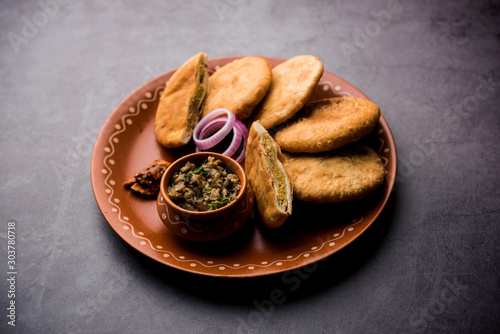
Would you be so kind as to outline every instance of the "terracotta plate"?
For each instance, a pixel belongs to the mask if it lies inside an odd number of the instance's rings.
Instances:
[[[140,252],[159,262],[178,269],[202,275],[236,277],[260,276],[282,272],[318,261],[340,250],[361,235],[376,219],[384,207],[390,195],[395,181],[397,164],[395,144],[389,126],[382,115],[375,130],[363,139],[364,143],[375,149],[381,157],[386,169],[386,180],[381,188],[363,200],[342,204],[327,204],[315,205],[294,200],[293,214],[282,228],[274,231],[265,230],[254,213],[247,225],[237,234],[225,240],[209,244],[188,242],[171,234],[157,216],[155,200],[142,199],[124,188],[122,184],[139,170],[154,160],[160,158],[170,161],[195,150],[192,144],[179,149],[167,150],[158,144],[154,132],[154,120],[159,97],[166,82],[176,70],[172,70],[144,84],[127,97],[110,115],[99,134],[94,148],[91,165],[92,184],[97,203],[103,215],[113,229],[122,239]],[[311,99],[351,95],[367,98],[359,89],[337,76],[325,71]],[[239,57],[226,57],[208,60],[210,74],[219,67]],[[265,57],[274,66],[285,60]]]

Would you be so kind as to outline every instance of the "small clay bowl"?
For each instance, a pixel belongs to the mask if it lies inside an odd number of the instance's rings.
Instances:
[[[221,239],[230,236],[242,228],[247,221],[254,207],[254,194],[247,180],[244,170],[241,165],[231,158],[214,152],[199,152],[184,156],[172,163],[163,174],[160,185],[160,191],[157,202],[157,210],[161,220],[168,228],[170,232],[182,238],[193,241],[212,241]],[[236,200],[231,202],[225,206],[215,210],[205,211],[192,211],[184,209],[175,204],[168,195],[168,187],[174,174],[189,161],[199,166],[207,160],[210,155],[220,160],[222,166],[231,171],[238,176],[241,182],[241,188]]]

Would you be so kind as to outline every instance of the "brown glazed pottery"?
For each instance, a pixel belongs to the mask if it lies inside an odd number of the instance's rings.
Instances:
[[[157,208],[160,219],[168,228],[172,233],[182,238],[193,241],[212,241],[221,239],[230,236],[242,228],[247,221],[254,207],[254,197],[253,192],[247,181],[245,173],[241,165],[231,158],[218,153],[210,152],[199,152],[184,156],[170,165],[163,175],[161,181],[160,191],[157,202]],[[210,155],[221,161],[221,165],[235,174],[239,177],[241,184],[241,188],[237,198],[225,206],[215,210],[209,211],[199,211],[197,212],[184,209],[175,204],[168,195],[168,186],[174,174],[188,162],[193,163],[198,166],[205,162]]]
[[[92,186],[96,200],[105,220],[95,220],[94,224],[107,222],[117,235],[139,252],[165,265],[198,275],[233,277],[252,277],[280,273],[306,266],[316,266],[316,262],[334,254],[361,236],[377,219],[383,210],[392,209],[386,206],[396,181],[397,163],[396,147],[389,125],[384,116],[384,105],[380,105],[382,114],[376,128],[362,140],[363,144],[368,145],[378,153],[382,160],[386,171],[386,177],[383,186],[365,199],[350,203],[313,205],[294,200],[292,214],[284,225],[273,232],[263,227],[255,209],[243,228],[232,236],[213,242],[192,242],[179,237],[166,226],[158,215],[156,199],[143,199],[124,187],[123,183],[145,166],[157,159],[161,159],[171,162],[196,151],[193,143],[177,149],[166,149],[159,144],[154,131],[155,114],[164,85],[176,70],[172,69],[150,80],[131,93],[112,111],[99,133],[94,148],[91,165]],[[341,96],[352,96],[368,98],[362,91],[347,81],[324,69],[323,75],[311,96],[311,100]],[[240,57],[208,58],[208,69],[211,74],[218,68]],[[281,58],[264,57],[272,67],[286,60]]]

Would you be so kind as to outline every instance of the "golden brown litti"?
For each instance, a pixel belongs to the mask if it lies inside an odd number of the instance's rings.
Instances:
[[[296,115],[296,119],[277,131],[274,136],[275,139],[284,151],[298,153],[302,152],[313,153],[328,151],[359,140],[371,131],[376,125],[380,116],[380,109],[376,104],[369,100],[352,96],[350,97],[340,97],[323,99],[307,103],[305,107]]]
[[[280,149],[269,134],[257,120],[251,125],[245,156],[245,168],[249,182],[254,192],[259,215],[263,223],[270,228],[276,228],[282,225],[292,213],[292,185],[283,167],[282,162],[284,159]]]
[[[262,125],[265,129],[269,129],[284,122],[301,109],[307,101],[308,101],[323,73],[323,65],[318,57],[308,55],[294,57],[276,66],[272,70],[272,80],[271,85],[267,94],[258,106],[252,115],[251,121],[259,120]]]
[[[370,148],[359,143],[355,143],[332,151],[320,154],[297,154],[283,153],[286,159],[283,165],[294,186],[294,196],[298,199],[305,201],[318,203],[331,202],[343,202],[362,198],[382,185],[385,175],[383,163],[377,153]]]
[[[198,121],[200,109],[206,93],[208,73],[207,68],[207,55],[204,53],[199,53],[188,60],[180,67],[176,71],[168,81],[160,99],[156,114],[155,125],[155,131],[158,142],[167,148],[172,148],[182,146],[186,144],[190,141],[194,128]]]
[[[207,95],[202,108],[202,117],[214,110],[218,108],[225,108],[233,112],[238,120],[243,120],[249,117],[257,105],[264,97],[270,86],[272,77],[270,64],[266,59],[259,57],[248,56],[233,61],[219,68],[209,77]]]

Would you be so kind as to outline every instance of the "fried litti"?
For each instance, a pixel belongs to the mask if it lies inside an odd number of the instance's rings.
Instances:
[[[384,165],[375,151],[364,145],[356,143],[332,151],[320,154],[299,154],[283,153],[286,159],[283,165],[294,186],[294,196],[298,199],[305,201],[318,203],[333,202],[343,202],[362,198],[382,185],[385,175]]]
[[[160,99],[156,114],[155,125],[155,131],[158,142],[167,148],[171,148],[183,146],[190,141],[194,128],[198,121],[199,117],[200,109],[206,93],[208,73],[207,68],[207,55],[204,53],[199,53],[188,60],[180,67],[176,71],[168,81]]]
[[[350,97],[344,97],[328,98],[307,103],[305,107],[296,115],[296,119],[277,131],[274,136],[275,139],[284,151],[298,153],[302,152],[313,153],[328,151],[359,140],[371,131],[376,125],[380,116],[380,109],[376,104],[369,100],[352,96]]]
[[[238,120],[243,120],[249,117],[255,108],[265,95],[269,88],[272,76],[270,63],[265,59],[260,57],[248,56],[233,61],[219,68],[209,77],[207,95],[202,108],[202,117],[209,113],[209,112],[218,108],[225,108],[233,112]]]
[[[251,125],[245,156],[245,168],[249,182],[254,192],[259,215],[263,223],[270,228],[276,228],[282,225],[292,213],[292,198],[293,192],[292,185],[283,167],[282,162],[284,159],[279,147],[260,123],[257,121]]]
[[[309,99],[323,73],[323,65],[319,58],[309,55],[303,55],[294,57],[276,66],[272,70],[272,81],[269,90],[264,98],[252,114],[251,121],[259,120],[262,125],[265,129],[269,129],[284,122],[302,108]]]

